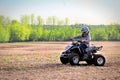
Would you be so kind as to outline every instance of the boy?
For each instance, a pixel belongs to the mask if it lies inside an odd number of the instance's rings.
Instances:
[[[85,53],[88,53],[84,50],[88,47],[89,47],[90,41],[91,41],[91,37],[89,31],[90,31],[88,27],[86,26],[84,26],[81,30],[82,34],[79,36],[74,37],[71,39],[82,39],[80,40],[81,44],[79,46],[82,51],[82,53],[84,53],[83,59],[87,59],[88,55]]]

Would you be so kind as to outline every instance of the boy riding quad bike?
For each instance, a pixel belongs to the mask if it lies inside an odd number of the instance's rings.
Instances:
[[[80,47],[82,54],[83,52],[83,58],[86,59],[87,59],[87,58],[90,53],[88,53],[84,50],[88,47],[89,47],[90,41],[91,41],[91,37],[89,31],[90,31],[88,27],[87,26],[83,26],[81,30],[82,34],[82,35],[71,38],[72,40],[75,39],[79,39],[79,42],[83,43],[79,45],[79,49]]]
[[[61,53],[60,58],[61,62],[64,64],[70,63],[71,65],[75,65],[79,64],[79,61],[86,61],[89,65],[93,64],[97,66],[103,66],[105,64],[105,60],[104,56],[103,56],[100,54],[96,54],[97,52],[98,51],[102,49],[102,46],[98,47],[91,45],[93,46],[89,46],[90,39],[89,28],[87,27],[83,27],[81,31],[82,31],[82,35],[80,36],[78,36],[71,39],[76,39],[79,38],[82,40],[73,40],[72,43],[73,44],[68,45],[65,49],[65,51]]]

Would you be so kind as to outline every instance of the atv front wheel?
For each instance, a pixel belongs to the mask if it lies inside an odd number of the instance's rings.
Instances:
[[[68,58],[60,57],[60,60],[62,64],[67,64],[68,62]]]
[[[73,65],[78,65],[79,64],[79,60],[80,58],[78,54],[74,53],[72,54],[71,55],[70,60],[70,64]]]
[[[98,54],[94,56],[94,65],[97,66],[104,66],[105,62],[105,57],[99,54]]]

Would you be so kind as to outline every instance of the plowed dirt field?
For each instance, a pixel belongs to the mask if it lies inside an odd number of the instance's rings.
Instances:
[[[59,57],[60,53],[65,49],[63,48],[72,42],[28,42],[26,43],[4,43],[0,44],[0,80],[120,80],[120,42],[91,42],[91,44],[98,45],[98,46],[102,45],[103,47],[103,48],[99,53],[103,54],[104,55],[106,59],[106,63],[104,66],[100,67],[92,65],[88,65],[84,62],[80,62],[80,65],[76,66],[71,66],[70,64],[64,65],[60,63]]]

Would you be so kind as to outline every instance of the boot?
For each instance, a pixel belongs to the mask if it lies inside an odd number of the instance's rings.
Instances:
[[[88,50],[87,54],[89,58],[91,55],[92,55],[90,50],[89,52]]]
[[[84,60],[88,59],[88,55],[86,54],[84,54],[83,59]]]

